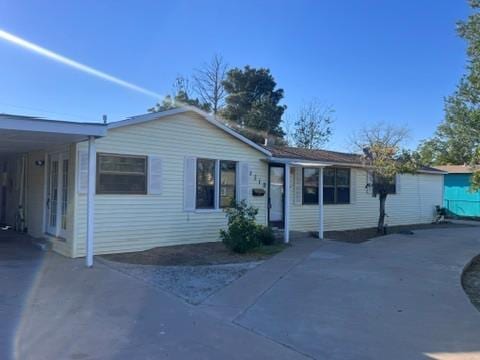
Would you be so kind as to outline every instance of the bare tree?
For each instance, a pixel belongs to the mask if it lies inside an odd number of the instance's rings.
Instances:
[[[284,132],[285,134],[284,138],[287,145],[289,146],[293,146],[294,144],[293,136],[294,132],[294,122],[293,118],[290,113],[285,113],[282,119],[283,127]]]
[[[324,106],[317,100],[312,100],[301,107],[294,125],[294,131],[292,136],[295,146],[310,149],[314,149],[319,148],[329,141],[332,132],[331,125],[333,121],[332,117],[334,110],[328,106]]]
[[[366,187],[371,189],[373,196],[379,196],[379,217],[377,227],[379,233],[384,232],[385,212],[385,206],[388,194],[395,193],[396,189],[395,178],[397,174],[406,173],[415,173],[419,166],[416,157],[409,151],[402,149],[402,145],[409,135],[408,129],[380,123],[369,128],[364,128],[357,133],[352,140],[357,150],[363,153],[363,161],[371,175],[369,183]]]
[[[209,104],[214,114],[217,114],[223,103],[226,94],[223,83],[226,77],[227,65],[222,57],[216,54],[213,57],[209,63],[204,63],[201,68],[195,70],[195,73],[193,77],[194,84],[193,85],[195,91],[199,96],[201,101]]]

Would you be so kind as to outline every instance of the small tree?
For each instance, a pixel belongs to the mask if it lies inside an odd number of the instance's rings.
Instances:
[[[401,148],[401,146],[408,136],[408,130],[401,128],[380,124],[373,127],[361,130],[354,140],[356,147],[362,151],[364,164],[368,167],[372,175],[373,182],[371,186],[374,196],[378,196],[379,200],[379,214],[377,230],[381,234],[384,230],[385,214],[385,206],[388,195],[392,193],[392,186],[395,182],[396,175],[402,173],[415,173],[418,168],[418,164],[417,157],[410,152]]]
[[[309,149],[318,149],[328,142],[332,133],[331,127],[333,110],[329,107],[323,107],[317,100],[313,100],[301,106],[297,119],[294,124],[293,140],[296,146],[299,147]]]

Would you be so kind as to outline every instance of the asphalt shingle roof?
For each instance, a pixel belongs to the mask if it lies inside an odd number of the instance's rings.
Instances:
[[[363,165],[362,156],[358,154],[333,151],[320,149],[308,149],[292,147],[276,146],[268,146],[267,149],[271,152],[273,157],[303,160],[318,161],[320,162],[359,165]],[[442,170],[427,166],[422,166],[420,170],[432,172],[442,172]]]

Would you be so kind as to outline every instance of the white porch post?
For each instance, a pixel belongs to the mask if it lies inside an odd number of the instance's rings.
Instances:
[[[87,202],[87,227],[86,250],[86,267],[93,267],[93,254],[94,232],[94,203],[96,188],[96,156],[95,137],[90,135],[88,142],[88,179]]]
[[[324,216],[323,195],[323,167],[321,167],[319,173],[319,192],[318,190],[319,196],[319,226],[319,239],[323,239],[324,237]]]
[[[284,193],[284,241],[285,243],[289,243],[289,224],[290,202],[290,166],[289,164],[285,164],[285,170]]]

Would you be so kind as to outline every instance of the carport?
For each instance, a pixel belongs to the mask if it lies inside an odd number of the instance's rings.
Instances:
[[[94,204],[96,169],[96,156],[95,139],[106,135],[107,127],[103,124],[70,122],[6,114],[0,114],[0,222],[6,222],[6,215],[15,212],[15,226],[21,231],[28,228],[29,217],[23,225],[22,214],[27,204],[31,210],[31,220],[35,219],[40,225],[42,234],[52,233],[48,228],[60,229],[62,211],[66,210],[68,194],[62,195],[62,187],[58,185],[62,180],[62,170],[66,175],[69,168],[69,159],[60,155],[49,155],[53,149],[88,140],[88,165],[87,210],[86,265],[89,267],[93,265],[94,223]],[[40,150],[45,152],[44,159],[37,157],[31,160],[36,173],[43,175],[43,186],[36,188],[36,202],[26,196],[26,188],[28,173],[26,162],[29,154]],[[54,231],[54,236],[58,236],[61,231]],[[31,179],[30,184],[35,186],[35,181]],[[10,166],[14,162],[14,167]]]

